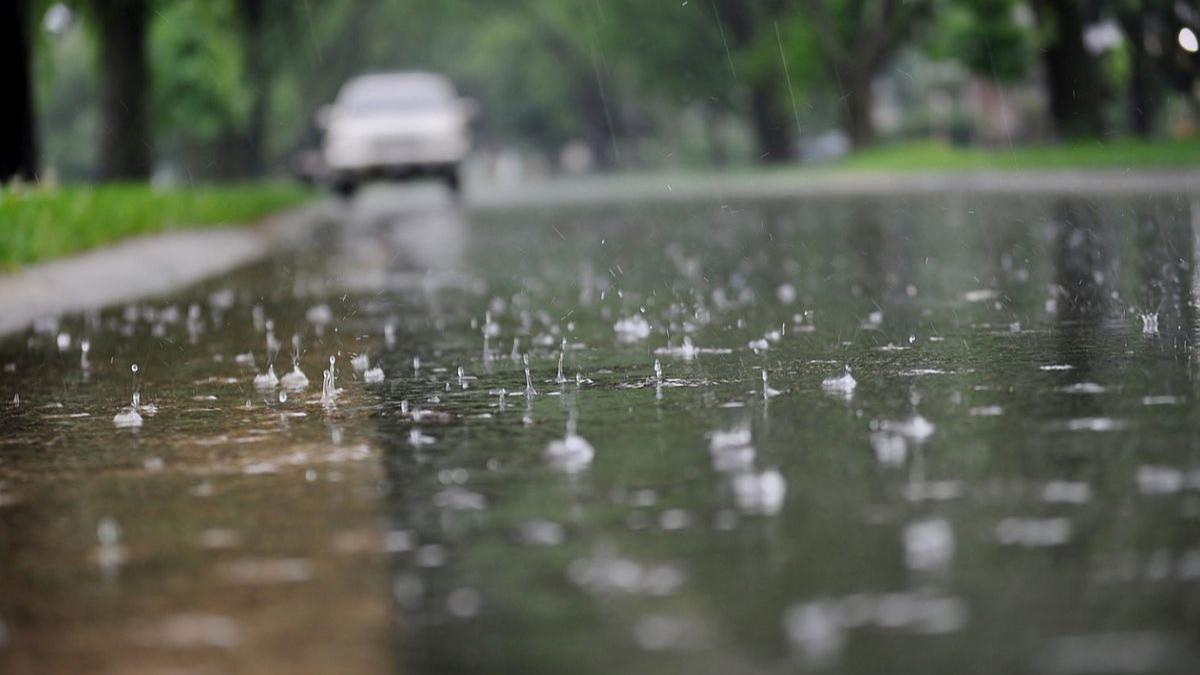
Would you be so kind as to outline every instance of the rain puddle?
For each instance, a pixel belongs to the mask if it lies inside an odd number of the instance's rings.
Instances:
[[[1184,198],[999,200],[980,198],[772,201],[466,212],[431,192],[372,189],[344,208],[311,243],[170,296],[42,322],[0,344],[0,669],[4,672],[794,672],[1192,672],[1196,663],[1194,594],[1200,579],[1200,468],[1195,363],[1198,215]]]

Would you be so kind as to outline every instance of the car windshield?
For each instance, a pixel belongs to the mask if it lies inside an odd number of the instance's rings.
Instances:
[[[339,107],[352,114],[375,114],[373,113],[439,108],[448,105],[453,99],[453,95],[448,85],[431,79],[388,78],[367,80],[350,84],[341,96]]]

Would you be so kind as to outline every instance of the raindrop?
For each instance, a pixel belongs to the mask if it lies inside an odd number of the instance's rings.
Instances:
[[[555,382],[559,384],[565,384],[567,381],[563,373],[563,369],[564,351],[561,351],[558,359],[558,368]],[[565,337],[563,343],[565,350]]]
[[[532,397],[537,395],[537,392],[534,387],[532,382],[531,371],[529,364],[529,357],[527,353],[523,357],[525,377],[526,379],[526,391],[525,393],[527,397]]]

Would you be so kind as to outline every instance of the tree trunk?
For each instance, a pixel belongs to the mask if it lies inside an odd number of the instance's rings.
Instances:
[[[244,64],[251,91],[251,104],[245,132],[244,166],[247,173],[254,176],[261,175],[265,169],[265,141],[269,99],[269,82],[268,71],[264,62],[263,35],[263,0],[239,0],[237,5],[241,18],[243,31],[242,38]]]
[[[575,96],[583,112],[583,119],[585,140],[592,153],[595,167],[600,170],[614,169],[621,160],[616,139],[624,133],[618,110],[611,104],[608,94],[609,77],[607,69],[598,58],[594,45],[589,44],[589,53],[586,58],[576,54],[561,40],[554,40],[554,47],[561,56],[563,65],[572,64],[578,86]]]
[[[1103,84],[1096,68],[1096,62],[1083,43],[1084,20],[1078,0],[1034,0],[1033,5],[1039,22],[1049,30],[1050,42],[1042,49],[1042,54],[1052,121],[1056,132],[1060,138],[1097,137],[1104,132],[1102,109],[1104,98]]]
[[[102,128],[100,152],[101,176],[103,180],[144,180],[150,175],[152,141],[148,116],[149,74],[146,51],[148,21],[147,0],[92,0],[99,28],[100,58],[102,86]]]
[[[729,163],[729,153],[721,133],[719,117],[717,111],[708,106],[703,106],[702,114],[707,141],[708,156],[712,166],[723,167]]]
[[[767,72],[751,77],[749,106],[750,120],[758,148],[760,162],[769,163],[785,162],[792,158],[793,127],[794,123],[790,116],[782,113],[779,107],[779,90],[784,76],[782,72],[775,74],[769,68]],[[720,0],[719,4],[714,0],[713,8],[729,34],[730,42],[735,51],[750,49],[762,38],[762,31],[781,14],[784,3],[780,0],[765,0],[754,4],[740,0]],[[780,78],[771,82],[765,80],[773,76]]]
[[[1140,11],[1124,12],[1120,14],[1120,23],[1129,43],[1130,65],[1130,79],[1128,93],[1128,111],[1130,128],[1137,136],[1148,137],[1153,131],[1154,118],[1158,108],[1158,88],[1151,59],[1145,48],[1145,27],[1143,15]]]
[[[581,72],[579,98],[584,113],[583,117],[585,140],[592,154],[595,167],[600,170],[609,170],[616,166],[618,159],[616,121],[610,108],[602,84],[595,74]]]
[[[759,151],[759,161],[767,163],[777,163],[789,161],[792,157],[792,130],[793,120],[780,113],[778,106],[777,88],[759,83],[751,86],[750,112],[752,125]]]
[[[874,128],[871,116],[874,102],[870,76],[853,76],[846,79],[849,89],[843,103],[843,129],[849,138],[852,147],[856,150],[869,146],[874,142],[875,137]]]
[[[35,179],[37,171],[37,158],[34,117],[34,104],[31,68],[30,27],[26,0],[0,0],[0,82],[4,82],[7,98],[0,108],[0,183],[16,176],[29,180]]]

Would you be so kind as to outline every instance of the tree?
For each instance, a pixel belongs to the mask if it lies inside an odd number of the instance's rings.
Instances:
[[[313,13],[323,13],[331,3],[323,3],[322,9],[306,5],[301,11],[292,0],[234,0],[234,10],[238,24],[241,49],[241,64],[247,101],[247,109],[242,127],[244,170],[251,175],[262,175],[267,168],[270,141],[268,131],[271,127],[273,87],[285,65],[295,59],[295,44],[304,38],[303,17],[316,21],[325,15],[314,18]],[[285,110],[284,115],[294,115],[299,111]]]
[[[251,103],[245,130],[245,163],[247,171],[253,175],[262,174],[264,166],[264,148],[266,124],[269,113],[269,72],[266,60],[264,28],[264,0],[237,0],[236,7],[241,22],[243,63],[250,90]]]
[[[789,108],[780,95],[787,87],[782,69],[761,65],[748,73],[749,107],[750,122],[759,146],[761,160],[768,163],[787,161],[792,157],[793,151],[795,121],[786,113]],[[765,51],[778,26],[778,20],[784,11],[784,4],[778,0],[756,3],[748,3],[741,0],[723,0],[713,5],[718,22],[723,20],[730,48],[740,53],[756,49]],[[758,64],[772,63],[771,59],[759,59]]]
[[[153,124],[159,149],[172,165],[192,176],[224,178],[244,177],[249,174],[245,132],[254,93],[244,71],[241,28],[232,3],[212,0],[175,0],[157,12],[150,38]]]
[[[30,21],[27,13],[28,5],[26,0],[0,0],[0,81],[5,82],[6,102],[0,109],[0,182],[16,176],[33,181],[37,172],[37,155],[31,61]]]
[[[842,126],[856,149],[872,144],[875,136],[871,116],[873,105],[872,83],[893,53],[920,29],[931,15],[931,3],[925,0],[805,0],[803,5],[807,10],[807,18],[818,41],[823,59],[842,93]]]
[[[608,43],[616,47],[617,58],[629,64],[644,89],[668,101],[667,108],[677,114],[682,106],[698,106],[705,110],[734,113],[748,121],[755,140],[760,161],[768,163],[790,160],[799,131],[798,106],[816,84],[811,32],[796,23],[787,3],[780,0],[749,2],[741,0],[715,0],[687,3],[664,3],[635,0],[617,0],[609,4]]]
[[[1030,0],[1043,34],[1044,42],[1041,53],[1052,122],[1059,138],[1097,137],[1104,133],[1103,106],[1107,94],[1095,59],[1087,50],[1083,38],[1085,19],[1083,8],[1079,0]]]
[[[1017,22],[1017,8],[1021,6],[1023,0],[951,0],[939,8],[934,29],[925,45],[935,59],[956,60],[974,75],[1001,83],[1014,83],[1028,75],[1032,61],[1033,47],[1029,30]]]
[[[148,178],[151,170],[153,140],[149,120],[148,104],[150,80],[147,58],[148,9],[147,0],[91,0],[91,6],[98,30],[100,49],[102,127],[100,147],[100,176],[106,180],[140,180]]]
[[[1129,44],[1129,70],[1128,113],[1132,130],[1140,135],[1149,135],[1153,130],[1154,118],[1162,104],[1164,90],[1168,87],[1175,90],[1192,106],[1193,114],[1200,115],[1200,101],[1196,98],[1197,86],[1200,82],[1200,54],[1186,50],[1179,43],[1180,32],[1185,29],[1195,31],[1200,29],[1196,24],[1200,11],[1195,2],[1168,2],[1164,0],[1108,0],[1107,4],[1115,15]]]
[[[1115,13],[1128,44],[1129,66],[1129,77],[1127,98],[1130,129],[1138,136],[1146,137],[1152,133],[1154,119],[1161,99],[1161,86],[1155,73],[1152,57],[1148,52],[1146,42],[1148,9],[1141,0],[1118,2]]]

